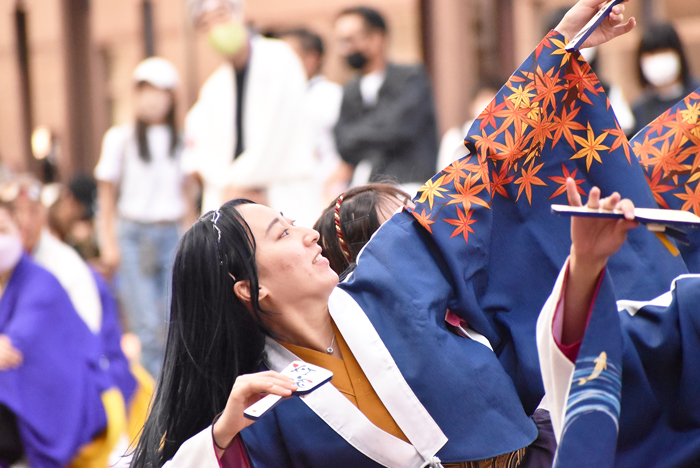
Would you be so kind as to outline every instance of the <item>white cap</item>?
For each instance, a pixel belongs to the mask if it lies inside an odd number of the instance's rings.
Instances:
[[[158,88],[167,90],[174,89],[177,85],[179,80],[177,71],[173,65],[165,59],[158,57],[150,57],[139,64],[134,71],[133,76],[134,83],[146,82]]]

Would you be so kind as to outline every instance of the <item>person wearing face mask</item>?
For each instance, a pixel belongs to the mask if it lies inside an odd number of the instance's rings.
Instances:
[[[176,125],[174,91],[178,81],[178,74],[171,63],[159,57],[152,57],[141,62],[133,72],[135,116],[134,121],[111,128],[104,137],[101,156],[94,173],[98,183],[98,229],[102,262],[108,271],[118,271],[118,289],[127,314],[130,327],[143,343],[142,364],[154,376],[158,375],[162,359],[165,336],[168,280],[179,235],[180,226],[186,207],[183,191],[184,179],[180,166],[182,146]]]
[[[202,211],[208,211],[233,198],[242,197],[269,204],[277,210],[295,214],[296,219],[311,225],[317,213],[299,211],[301,207],[314,205],[311,177],[314,168],[313,145],[310,126],[304,114],[307,85],[306,75],[301,63],[291,48],[283,41],[265,38],[248,30],[245,25],[243,0],[190,0],[189,15],[198,32],[207,36],[210,46],[224,58],[222,65],[203,83],[198,100],[188,114],[185,123],[186,148],[183,157],[183,168],[202,188]]]
[[[58,468],[72,466],[105,466],[124,417],[119,418],[116,390],[109,388],[109,378],[100,364],[100,342],[77,314],[68,295],[54,276],[34,262],[23,250],[22,237],[9,206],[0,200],[0,466],[6,467],[18,462],[34,467]]]
[[[340,12],[335,24],[335,33],[340,53],[349,67],[357,71],[357,76],[345,85],[339,120],[335,128],[335,133],[338,150],[345,163],[340,170],[353,177],[352,185],[358,185],[373,181],[391,179],[400,184],[410,193],[415,193],[418,185],[434,174],[438,150],[436,114],[430,82],[422,65],[395,65],[388,60],[386,48],[388,40],[386,22],[378,11],[365,7],[353,7]]]
[[[680,39],[672,24],[655,24],[644,31],[637,53],[637,69],[639,81],[644,90],[640,98],[634,104],[632,109],[636,120],[635,134],[671,107],[679,100],[693,91],[700,86],[700,81],[691,75],[690,68]]]

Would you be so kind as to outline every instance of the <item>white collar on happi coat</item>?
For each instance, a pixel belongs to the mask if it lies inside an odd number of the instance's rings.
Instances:
[[[313,392],[299,398],[327,424],[353,447],[377,463],[390,467],[418,468],[424,466],[439,466],[439,460],[434,456],[445,444],[448,439],[408,385],[391,355],[368,318],[357,302],[345,291],[336,287],[329,300],[330,314],[357,361],[384,405],[411,444],[397,438],[374,425],[366,416],[332,385],[324,385]],[[298,357],[271,338],[267,338],[266,346],[267,364],[271,370],[280,371]]]

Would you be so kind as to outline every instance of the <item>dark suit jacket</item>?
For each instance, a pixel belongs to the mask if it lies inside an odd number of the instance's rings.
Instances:
[[[436,117],[430,82],[422,65],[402,65],[388,64],[385,74],[385,79],[379,91],[376,106],[366,107],[361,96],[359,75],[345,86],[339,119],[334,131],[338,150],[343,160],[354,166],[364,160],[370,160],[373,168],[370,180],[392,179],[399,183],[414,182],[423,183],[434,175],[438,148]]]

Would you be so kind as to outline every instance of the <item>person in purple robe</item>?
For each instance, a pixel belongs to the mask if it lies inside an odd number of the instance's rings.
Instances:
[[[66,467],[80,450],[107,428],[107,418],[100,395],[109,387],[109,378],[100,365],[100,347],[98,339],[78,316],[67,294],[56,278],[23,254],[19,232],[8,208],[0,203],[0,467],[5,468],[23,458],[33,467],[52,468]]]

